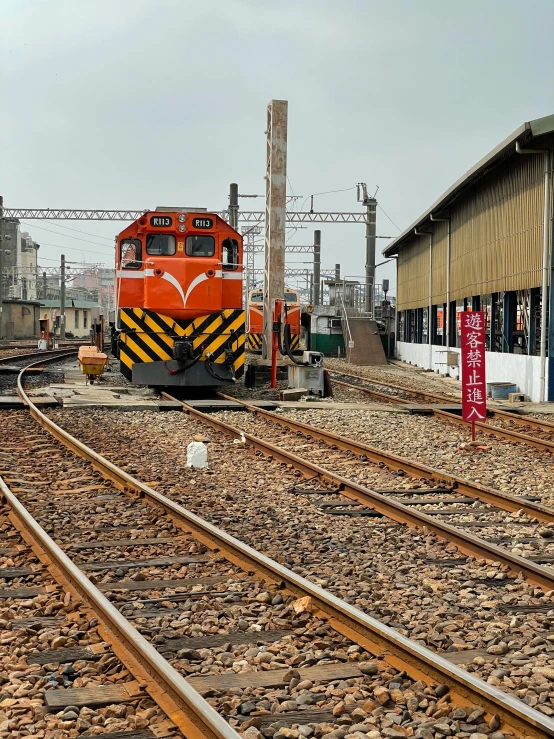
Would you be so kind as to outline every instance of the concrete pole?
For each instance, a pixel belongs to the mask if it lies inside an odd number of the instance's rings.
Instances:
[[[61,255],[60,290],[60,339],[65,339],[66,326],[65,303],[66,292],[65,273],[65,255]]]
[[[286,201],[287,135],[288,102],[283,100],[272,100],[267,109],[267,124],[266,189],[265,238],[264,303],[263,318],[264,322],[263,341],[263,358],[272,359],[273,314],[276,300],[284,297]]]
[[[43,294],[42,296],[43,300],[47,300],[47,273],[43,272],[42,276],[43,282]]]
[[[320,304],[320,275],[321,253],[321,230],[314,230],[314,246],[313,269],[313,305],[316,306]]]
[[[232,182],[230,185],[229,212],[229,225],[236,230],[238,230],[238,214],[239,210],[238,197],[238,184]]]
[[[375,273],[376,228],[376,212],[377,202],[375,198],[365,198],[364,203],[367,212],[366,221],[366,279],[365,302],[365,312],[369,313],[373,311],[372,298],[374,289]]]

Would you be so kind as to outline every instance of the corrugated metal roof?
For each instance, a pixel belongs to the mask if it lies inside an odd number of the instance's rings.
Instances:
[[[423,225],[429,218],[430,214],[437,215],[449,205],[460,193],[468,188],[478,179],[499,162],[514,152],[516,141],[527,144],[535,137],[554,132],[554,115],[549,115],[523,124],[505,139],[460,178],[433,203],[426,211],[392,242],[383,251],[383,256],[390,257],[397,254],[403,243],[408,237],[413,235],[414,229]]]
[[[100,305],[96,301],[77,300],[70,298],[66,298],[66,309],[85,309],[100,308]],[[41,300],[39,305],[49,308],[60,308],[60,299],[55,300]]]

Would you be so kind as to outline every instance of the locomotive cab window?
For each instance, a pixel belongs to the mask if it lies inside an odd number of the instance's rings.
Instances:
[[[148,255],[163,256],[167,256],[174,255],[176,251],[176,241],[174,235],[164,234],[158,234],[156,233],[147,235],[146,240],[146,251]]]
[[[203,235],[189,235],[186,239],[185,252],[187,256],[198,257],[213,257],[215,253],[215,240],[213,236]]]
[[[141,269],[141,241],[138,239],[123,239],[120,243],[120,261],[122,269]]]
[[[222,264],[223,270],[237,270],[238,266],[238,244],[237,240],[230,238],[226,238],[222,243]]]

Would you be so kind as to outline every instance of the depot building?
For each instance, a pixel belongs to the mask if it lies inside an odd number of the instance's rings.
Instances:
[[[397,359],[459,378],[460,313],[465,310],[484,310],[486,319],[486,360],[487,382],[513,383],[534,402],[554,400],[554,319],[554,291],[551,287],[554,264],[552,245],[552,167],[554,148],[554,115],[524,123],[456,182],[407,229],[384,250],[384,256],[397,258]]]

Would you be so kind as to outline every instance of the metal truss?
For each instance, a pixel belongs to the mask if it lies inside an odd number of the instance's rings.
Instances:
[[[314,271],[308,268],[304,269],[292,268],[285,268],[285,276],[305,276],[311,274]],[[335,276],[335,269],[330,269],[328,270],[321,270],[321,276]],[[258,268],[251,271],[251,274],[255,275],[259,275],[264,273],[264,269]]]
[[[95,210],[63,209],[50,209],[4,208],[4,217],[29,220],[35,219],[52,220],[82,220],[105,221],[132,221],[141,217],[147,210]],[[286,216],[286,223],[293,224],[309,222],[318,223],[366,223],[367,217],[366,212],[305,212],[287,211]],[[239,215],[239,221],[249,223],[264,223],[265,216],[263,212],[251,212],[241,211]],[[225,218],[229,215],[226,211],[218,214]]]
[[[286,245],[285,248],[286,252],[295,253],[313,253],[314,248],[312,244],[312,246],[304,246]],[[247,252],[263,253],[265,248],[264,244],[244,244],[244,251]]]
[[[286,214],[286,223],[302,223],[306,222],[323,223],[366,223],[367,217],[366,212],[304,212],[288,211]],[[265,217],[263,212],[253,212],[239,211],[239,221],[248,222],[263,222]]]
[[[148,210],[89,210],[67,209],[30,209],[4,208],[4,217],[29,220],[34,219],[57,220],[92,220],[115,221],[131,221],[140,218]]]

